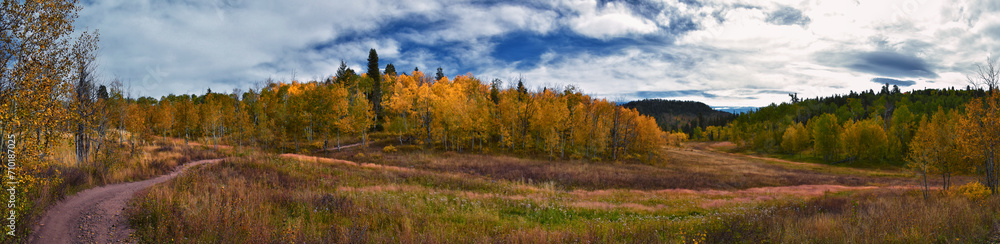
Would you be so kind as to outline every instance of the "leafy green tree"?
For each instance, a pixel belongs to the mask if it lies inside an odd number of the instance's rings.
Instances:
[[[875,160],[880,160],[884,158],[886,150],[886,135],[882,127],[872,119],[869,119],[856,122],[849,121],[845,123],[842,135],[841,142],[845,151],[850,159]]]
[[[810,134],[807,130],[804,125],[800,123],[795,123],[797,124],[790,125],[785,131],[782,137],[781,147],[786,151],[792,153],[798,153],[804,150],[809,146],[810,140]]]
[[[902,160],[909,151],[909,146],[917,120],[907,105],[902,105],[895,109],[891,118],[890,125],[887,137],[888,141],[888,155],[891,160]]]
[[[825,114],[814,118],[809,121],[812,135],[814,139],[814,148],[816,153],[823,156],[824,160],[829,161],[836,155],[838,147],[838,142],[839,126],[837,123],[837,117],[832,114]]]

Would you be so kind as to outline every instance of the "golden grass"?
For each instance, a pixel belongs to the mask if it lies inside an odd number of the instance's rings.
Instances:
[[[704,234],[707,242],[728,242],[754,243],[767,242],[796,243],[855,243],[878,242],[903,243],[981,243],[997,241],[1000,224],[1000,199],[994,198],[981,201],[973,201],[960,197],[951,197],[939,194],[926,202],[918,191],[891,191],[881,190],[842,195],[829,195],[797,203],[744,209],[721,217],[720,221],[708,224]]]
[[[142,242],[222,243],[344,243],[580,243],[675,243],[682,242],[737,243],[784,242],[796,243],[835,242],[983,242],[996,234],[994,223],[1000,222],[997,199],[976,200],[963,193],[937,195],[925,203],[915,188],[915,179],[911,178],[831,170],[788,167],[760,160],[695,150],[671,149],[672,162],[658,165],[615,164],[580,161],[550,161],[497,156],[411,151],[386,152],[376,145],[374,150],[357,149],[337,154],[358,162],[288,154],[276,156],[253,155],[195,168],[180,177],[137,194],[126,211]]]

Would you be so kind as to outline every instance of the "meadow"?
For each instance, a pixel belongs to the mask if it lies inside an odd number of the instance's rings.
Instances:
[[[660,164],[647,164],[535,159],[498,155],[412,150],[386,150],[376,145],[318,155],[248,153],[216,164],[197,167],[173,180],[138,193],[129,204],[128,215],[139,242],[221,243],[497,243],[622,243],[903,242],[914,243],[937,242],[961,243],[996,241],[1000,203],[979,185],[969,184],[944,192],[937,189],[930,200],[923,200],[916,177],[900,169],[859,169],[772,159],[714,151],[711,144],[690,143],[688,147],[663,149],[668,157]],[[958,177],[961,184],[975,180],[968,177]]]

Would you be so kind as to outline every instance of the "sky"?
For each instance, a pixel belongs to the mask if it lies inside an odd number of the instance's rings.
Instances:
[[[455,0],[365,1],[296,0],[271,1],[231,0],[83,0],[76,30],[100,32],[99,73],[105,80],[120,79],[133,97],[168,95],[243,90],[259,87],[268,77],[278,81],[319,80],[334,74],[342,61],[359,72],[365,72],[369,48],[377,49],[382,67],[391,62],[399,72],[411,72],[415,68],[432,75],[440,66],[447,76],[471,74],[486,82],[498,78],[508,83],[522,77],[529,88],[576,86],[592,96],[618,101],[651,98],[700,101],[715,107],[740,106],[762,106],[789,101],[789,92],[808,98],[879,88],[886,82],[905,90],[967,86],[966,75],[992,54],[1000,54],[1000,0],[784,0],[762,1],[724,0],[568,0],[534,1]]]

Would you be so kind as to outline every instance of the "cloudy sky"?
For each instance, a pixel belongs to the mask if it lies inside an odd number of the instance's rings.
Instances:
[[[769,1],[715,0],[636,0],[616,1],[574,0],[533,1],[453,0],[367,1],[288,0],[278,1],[228,0],[86,0],[77,23],[79,29],[100,30],[100,73],[108,79],[118,77],[131,87],[133,96],[160,96],[172,93],[203,93],[209,88],[215,91],[245,90],[270,77],[279,80],[312,80],[334,74],[341,60],[363,73],[369,48],[377,49],[382,65],[392,62],[399,72],[410,72],[416,67],[431,74],[439,66],[450,76],[470,73],[485,80],[524,77],[530,87],[575,85],[592,95],[617,100],[660,98],[702,101],[713,106],[760,106],[788,100],[788,92],[810,97],[878,88],[884,82],[900,85],[902,90],[966,86],[965,75],[990,55],[1000,53],[1000,0],[830,0],[781,0]]]

